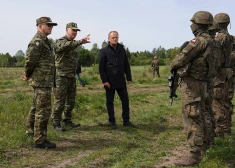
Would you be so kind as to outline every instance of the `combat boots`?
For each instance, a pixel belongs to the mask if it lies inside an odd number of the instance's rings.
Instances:
[[[60,124],[57,125],[54,125],[54,130],[64,132],[65,130],[63,127],[62,128]]]
[[[124,123],[123,121],[123,126],[131,127],[136,128],[136,126],[134,124],[129,121],[125,121]]]
[[[175,164],[177,166],[189,166],[194,165],[200,162],[199,161],[199,160],[188,157],[185,157],[184,159],[176,161]]]
[[[35,148],[45,148],[49,149],[56,148],[56,144],[51,142],[47,140],[46,140],[41,144],[36,144],[35,142]]]
[[[78,124],[73,123],[71,120],[66,120],[64,121],[63,121],[65,125],[66,126],[70,126],[68,127],[75,128],[80,127],[80,126],[79,122]]]

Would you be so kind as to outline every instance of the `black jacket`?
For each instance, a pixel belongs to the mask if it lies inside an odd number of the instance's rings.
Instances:
[[[127,78],[127,81],[132,81],[132,79],[130,67],[128,59],[124,48],[123,45],[122,45],[118,43],[116,49],[115,49],[109,44],[105,47],[101,49],[100,48],[99,56],[100,60],[99,61],[99,70],[101,79],[103,83],[108,82],[110,83],[111,89],[115,89],[124,88],[126,87],[126,80]],[[126,74],[126,78],[125,77]]]

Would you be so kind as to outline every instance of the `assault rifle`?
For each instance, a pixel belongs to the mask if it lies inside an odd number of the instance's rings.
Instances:
[[[176,95],[176,91],[179,85],[178,86],[179,75],[177,74],[177,70],[175,70],[172,72],[172,76],[169,76],[168,79],[170,91],[169,98],[170,96],[170,105],[171,107],[173,103],[173,99],[175,96],[175,98],[179,97]],[[189,41],[186,41],[180,48],[180,52],[188,45]],[[177,55],[176,56],[177,58]]]
[[[179,76],[178,76],[176,71],[173,71],[172,76],[170,76],[168,77],[170,92],[169,96],[170,98],[170,105],[171,107],[173,103],[173,99],[175,96],[175,98],[179,97],[176,95],[176,90],[178,86],[178,82]]]

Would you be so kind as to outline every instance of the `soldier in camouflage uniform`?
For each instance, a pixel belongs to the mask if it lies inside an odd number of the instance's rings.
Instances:
[[[229,108],[229,112],[227,116],[226,114],[226,118],[225,120],[227,124],[227,128],[225,130],[225,134],[226,132],[229,136],[231,133],[231,129],[232,123],[231,125],[233,111],[233,107],[232,100],[234,95],[235,83],[235,36],[233,36],[233,47],[231,55],[230,59],[231,57],[230,69],[231,67],[232,72],[233,73],[229,74],[228,81],[228,97],[229,103],[228,101]]]
[[[219,24],[219,30],[217,35],[215,39],[217,40],[220,45],[222,54],[221,56],[220,65],[215,81],[214,88],[214,95],[212,105],[215,121],[216,129],[215,131],[217,136],[223,137],[225,132],[229,133],[230,132],[228,124],[226,120],[227,116],[229,116],[228,84],[228,79],[231,73],[230,66],[230,59],[232,48],[232,39],[227,30],[227,27],[230,22],[230,18],[228,14],[224,13],[220,13],[214,16],[215,21]]]
[[[34,90],[33,106],[32,107],[27,118],[26,129],[26,134],[29,136],[34,136],[35,144],[35,148],[55,148],[56,144],[51,142],[47,140],[47,127],[48,121],[50,117],[51,111],[51,90],[53,86],[54,80],[54,71],[55,71],[53,50],[49,41],[47,37],[51,33],[53,26],[57,26],[57,23],[52,22],[49,17],[41,17],[36,20],[36,24],[38,29],[38,31],[32,39],[29,44],[26,53],[25,71],[23,76],[23,80],[29,81]]]
[[[217,33],[219,29],[219,25],[218,24],[214,19],[213,24],[209,29],[208,28],[209,34],[213,40],[213,47],[211,50],[210,64],[208,65],[211,65],[211,73],[212,71],[210,78],[208,78],[208,83],[207,87],[208,95],[205,104],[205,110],[206,108],[205,115],[209,140],[208,144],[210,145],[214,144],[215,130],[215,121],[212,109],[212,104],[214,92],[214,88],[215,78],[217,74],[217,72],[220,66],[221,52],[220,44],[215,39],[216,33]]]
[[[170,68],[172,72],[176,70],[182,80],[181,84],[182,102],[182,110],[184,122],[186,133],[187,141],[189,145],[189,156],[183,159],[176,162],[175,165],[182,166],[188,166],[193,165],[199,162],[203,155],[208,138],[207,127],[205,119],[205,105],[207,90],[208,76],[211,75],[209,62],[210,58],[209,59],[212,46],[212,39],[208,33],[208,29],[213,23],[213,18],[212,14],[206,11],[200,11],[195,13],[191,20],[192,23],[191,28],[195,38],[188,43],[188,44],[172,62]]]
[[[155,57],[154,55],[154,58],[151,63],[153,74],[153,78],[155,77],[155,73],[156,71],[158,76],[160,79],[159,68],[159,62],[156,55]]]
[[[68,126],[75,128],[81,125],[73,123],[71,119],[72,115],[72,111],[74,107],[75,102],[76,90],[76,81],[75,74],[77,63],[78,49],[77,51],[78,46],[89,42],[89,35],[84,38],[80,40],[74,40],[77,35],[77,31],[80,31],[76,23],[72,22],[66,25],[66,35],[56,41],[55,51],[56,53],[55,61],[56,71],[56,87],[54,90],[54,100],[55,98],[52,116],[53,124],[55,130],[62,131],[66,131],[61,125],[62,117],[62,113],[64,110],[64,117],[63,122]]]

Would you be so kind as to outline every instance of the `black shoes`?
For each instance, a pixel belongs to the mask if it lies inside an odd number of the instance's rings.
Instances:
[[[60,126],[62,125],[55,125],[54,128],[54,130],[64,132],[66,130],[62,127]]]
[[[35,148],[44,148],[45,150],[45,148],[49,149],[56,148],[56,144],[51,142],[47,140],[46,140],[41,144],[36,144],[35,142]]]
[[[136,126],[132,123],[129,121],[127,122],[123,122],[123,126],[136,128]]]
[[[111,130],[112,129],[117,129],[117,127],[116,123],[110,123]]]
[[[65,126],[70,126],[68,127],[75,128],[80,127],[80,124],[76,124],[71,121],[65,121],[64,124],[65,122]]]

